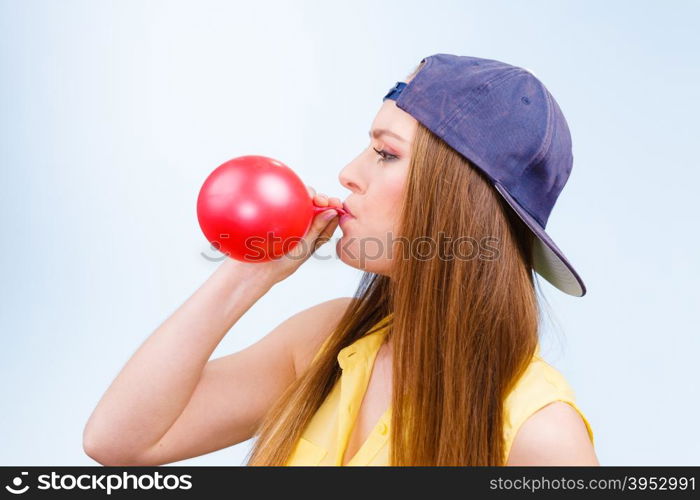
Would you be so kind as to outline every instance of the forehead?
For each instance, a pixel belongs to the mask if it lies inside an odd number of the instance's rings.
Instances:
[[[387,129],[401,136],[409,143],[411,142],[417,126],[417,121],[411,115],[397,107],[394,99],[387,99],[382,104],[371,125],[371,130],[378,129]]]

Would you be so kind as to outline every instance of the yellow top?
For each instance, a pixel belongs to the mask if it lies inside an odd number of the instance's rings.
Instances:
[[[285,465],[292,466],[340,466],[356,418],[368,384],[375,357],[388,330],[384,326],[357,340],[352,344],[340,350],[337,359],[342,371],[340,378],[310,421]],[[590,423],[576,404],[574,392],[560,372],[539,357],[539,345],[529,367],[505,400],[504,436],[507,457],[517,430],[526,419],[539,409],[554,401],[564,401],[576,409],[583,419],[592,443],[594,438]],[[366,440],[350,460],[347,466],[370,466],[389,465],[389,455],[391,412],[390,406],[380,418]],[[377,324],[385,326],[387,317]],[[314,361],[325,346],[325,342],[314,359]]]

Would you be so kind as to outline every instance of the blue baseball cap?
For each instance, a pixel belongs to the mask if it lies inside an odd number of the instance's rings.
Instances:
[[[570,131],[560,108],[545,86],[527,69],[490,59],[439,53],[423,58],[418,73],[407,83],[398,81],[382,100],[394,99],[397,107],[408,113],[466,158],[487,177],[495,188],[536,237],[533,241],[533,269],[557,288],[567,294],[580,297],[587,293],[583,281],[561,251],[545,231],[547,221],[557,199],[571,172],[573,159]]]

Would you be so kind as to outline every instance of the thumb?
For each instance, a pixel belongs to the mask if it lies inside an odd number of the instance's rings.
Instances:
[[[306,249],[310,249],[312,253],[323,243],[329,239],[328,235],[324,235],[324,231],[333,224],[333,219],[337,219],[337,213],[335,209],[330,209],[317,213],[315,216],[311,226],[304,237],[304,244]]]
[[[330,220],[322,230],[315,241],[313,250],[315,251],[321,246],[330,240],[333,234],[338,226],[339,222],[339,214],[336,213]]]

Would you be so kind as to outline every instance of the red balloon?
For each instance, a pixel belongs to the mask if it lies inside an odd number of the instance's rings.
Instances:
[[[307,232],[315,214],[329,208],[315,206],[306,186],[290,167],[274,159],[257,155],[248,155],[232,159],[217,167],[206,179],[199,193],[197,204],[198,221],[205,236],[216,249],[235,259],[248,262],[263,262],[278,258],[293,249]],[[341,214],[345,211],[336,208]]]

